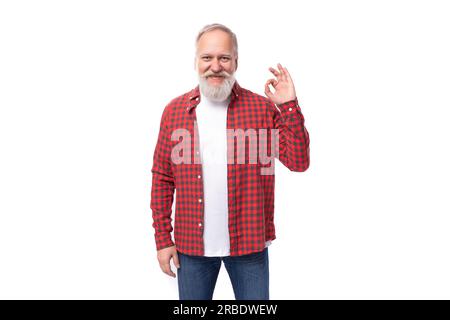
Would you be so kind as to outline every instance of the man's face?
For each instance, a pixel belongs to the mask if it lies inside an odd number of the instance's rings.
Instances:
[[[202,35],[197,44],[196,67],[199,76],[204,78],[209,86],[218,87],[224,83],[225,78],[233,75],[237,68],[237,61],[234,55],[232,41],[230,35],[221,30],[213,30]]]

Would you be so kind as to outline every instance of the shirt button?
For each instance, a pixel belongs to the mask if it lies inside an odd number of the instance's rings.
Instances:
[[[289,111],[292,111],[292,108],[289,108]]]
[[[201,177],[201,175],[198,175],[198,179],[202,178]]]
[[[201,203],[202,201],[201,197],[200,199],[199,197],[198,202]]]
[[[199,151],[197,151],[196,154],[199,155]]]
[[[202,223],[199,223],[198,226],[201,227],[202,227]]]

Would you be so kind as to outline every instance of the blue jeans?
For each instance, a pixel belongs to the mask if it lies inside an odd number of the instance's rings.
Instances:
[[[177,271],[179,296],[179,300],[212,300],[213,294],[220,269],[222,260],[223,261],[231,281],[236,300],[269,300],[269,269],[268,248],[265,248],[263,251],[241,256],[214,257],[194,256],[186,255],[178,252],[180,267]]]

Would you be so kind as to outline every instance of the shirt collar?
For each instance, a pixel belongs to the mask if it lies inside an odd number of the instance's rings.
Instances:
[[[190,103],[187,109],[188,112],[193,108],[197,106],[200,101],[200,90],[198,84],[196,87],[189,92],[189,101]],[[235,82],[232,89],[231,95],[231,99],[230,103],[229,107],[232,107],[233,105],[231,102],[233,102],[233,100],[237,100],[241,93],[242,88],[240,86],[236,80]]]

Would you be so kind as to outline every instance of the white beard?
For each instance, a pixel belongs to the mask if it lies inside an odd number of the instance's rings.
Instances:
[[[209,84],[207,78],[203,76],[199,75],[199,87],[202,94],[207,98],[213,101],[219,102],[224,101],[228,98],[231,93],[233,87],[236,80],[233,74],[229,76],[224,77],[222,85],[214,86]]]

